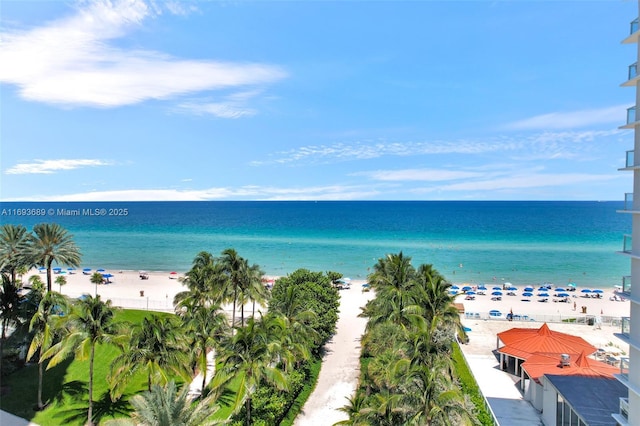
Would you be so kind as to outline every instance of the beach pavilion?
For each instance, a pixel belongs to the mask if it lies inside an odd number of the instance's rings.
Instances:
[[[564,333],[551,330],[545,322],[539,329],[523,328],[513,328],[497,334],[497,342],[496,344],[500,359],[500,366],[505,370],[513,360],[514,367],[513,370],[515,375],[519,375],[520,365],[535,354],[545,354],[559,357],[562,353],[576,358],[583,352],[590,355],[596,352],[597,348],[587,342],[583,338]]]
[[[603,362],[588,358],[584,351],[574,358],[565,354],[561,355],[543,354],[534,354],[525,361],[521,366],[521,389],[526,400],[530,401],[535,408],[542,411],[544,406],[546,375],[563,376],[578,376],[610,379],[614,379],[614,374],[620,373],[618,368]]]

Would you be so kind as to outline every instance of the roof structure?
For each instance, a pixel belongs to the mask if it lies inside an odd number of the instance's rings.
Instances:
[[[628,390],[623,384],[614,378],[579,376],[565,376],[548,374],[544,377],[552,384],[573,409],[588,425],[597,426],[613,426],[617,424],[611,414],[619,411],[619,398],[628,396]]]
[[[559,357],[545,354],[535,354],[528,358],[521,366],[526,373],[531,378],[537,381],[544,375],[569,375],[608,378],[613,378],[615,374],[620,373],[620,369],[600,361],[589,359],[584,351],[577,358],[569,360],[569,365],[562,365]]]
[[[562,354],[568,354],[577,358],[582,352],[589,355],[595,352],[597,348],[587,342],[583,338],[551,330],[545,322],[539,329],[514,328],[497,334],[498,338],[506,345],[498,349],[498,352],[518,358],[527,360],[534,354],[547,354],[551,355]]]

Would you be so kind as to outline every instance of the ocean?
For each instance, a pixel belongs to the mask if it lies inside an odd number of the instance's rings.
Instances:
[[[571,281],[583,286],[610,288],[621,283],[622,276],[630,273],[629,259],[615,252],[623,248],[623,235],[631,230],[631,215],[616,213],[623,208],[623,202],[493,201],[350,201],[320,202],[204,202],[4,202],[0,204],[0,223],[22,224],[29,229],[39,222],[57,222],[70,231],[82,253],[82,266],[115,270],[187,271],[195,255],[202,250],[218,255],[226,248],[234,248],[251,263],[259,264],[267,275],[284,275],[302,267],[316,271],[336,271],[355,279],[365,279],[379,258],[389,253],[402,252],[413,259],[413,264],[431,263],[451,282],[486,283],[508,281],[515,284],[534,284],[545,282],[564,284]]]

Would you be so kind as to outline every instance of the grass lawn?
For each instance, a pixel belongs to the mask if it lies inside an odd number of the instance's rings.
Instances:
[[[475,406],[476,410],[476,415],[478,419],[483,426],[493,426],[494,424],[492,417],[485,405],[485,401],[476,381],[467,365],[461,350],[458,344],[455,343],[451,345],[453,350],[452,357],[454,361],[456,375],[464,393],[468,395]]]
[[[43,400],[50,403],[43,411],[37,412],[33,410],[37,402],[38,364],[30,365],[8,376],[2,386],[8,386],[9,392],[0,399],[0,408],[23,418],[28,419],[43,426],[52,425],[83,425],[86,421],[88,398],[88,383],[89,361],[76,361],[71,357],[50,370],[44,372],[43,383]],[[102,421],[115,417],[123,417],[131,410],[127,401],[130,396],[146,389],[146,377],[141,373],[135,375],[125,390],[122,398],[115,402],[111,401],[106,380],[111,362],[120,353],[114,345],[99,345],[96,350],[94,365],[94,411],[98,419]],[[126,321],[138,324],[144,318],[151,315],[172,315],[145,311],[119,310],[116,316],[116,321]]]

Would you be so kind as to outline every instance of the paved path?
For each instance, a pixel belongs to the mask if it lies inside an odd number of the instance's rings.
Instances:
[[[7,412],[0,410],[0,425],[5,426],[38,426],[37,424],[24,419]]]
[[[359,318],[360,308],[372,297],[372,293],[361,293],[359,286],[352,285],[351,289],[341,290],[341,298],[339,319],[337,325],[337,332],[325,347],[327,352],[322,363],[322,367],[316,387],[305,404],[301,413],[296,419],[294,426],[330,426],[339,421],[348,419],[348,415],[337,410],[348,403],[347,398],[353,396],[357,386],[359,374],[360,340],[366,325],[366,318]]]

